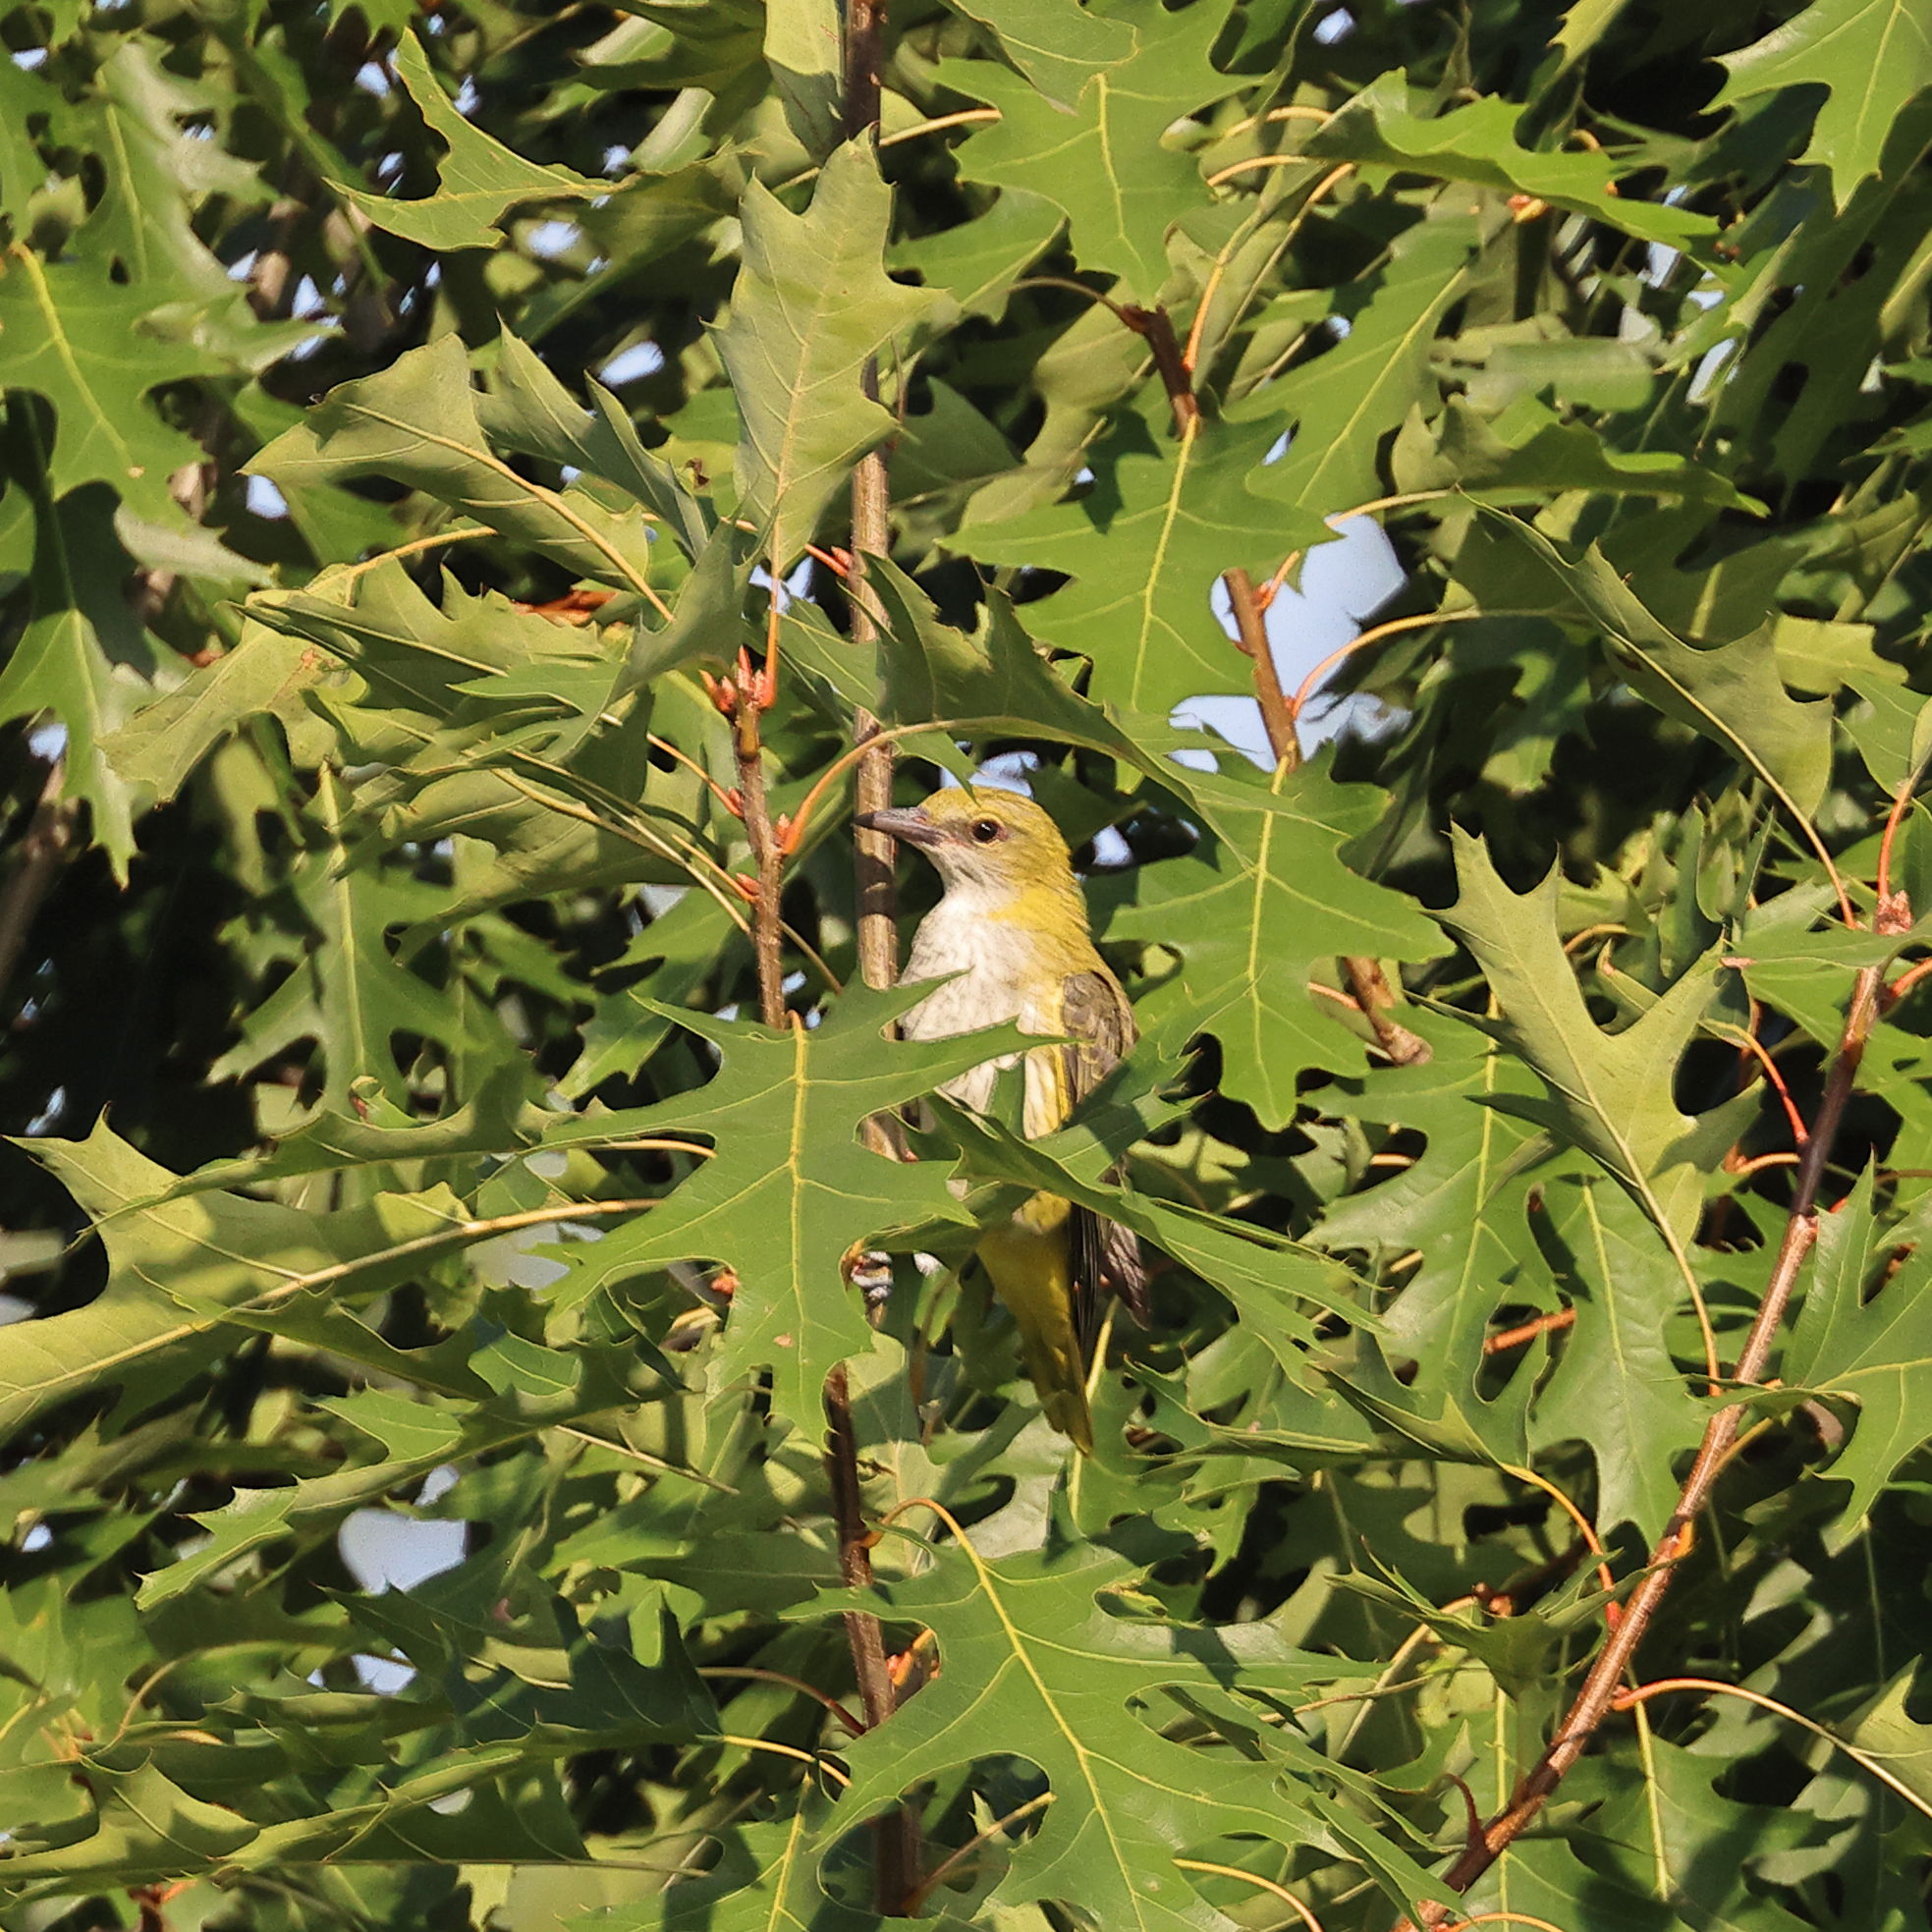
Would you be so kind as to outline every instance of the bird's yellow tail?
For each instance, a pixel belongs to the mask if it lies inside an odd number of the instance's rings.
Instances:
[[[999,1297],[1015,1317],[1026,1365],[1049,1422],[1087,1454],[1093,1450],[1092,1421],[1086,1395],[1084,1363],[1075,1319],[1073,1262],[1067,1202],[1046,1194],[1034,1194],[1007,1225],[983,1234],[977,1251]]]

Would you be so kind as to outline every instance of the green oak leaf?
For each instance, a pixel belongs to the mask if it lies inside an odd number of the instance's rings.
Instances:
[[[930,1570],[907,1582],[883,1584],[872,1594],[886,1619],[931,1629],[943,1662],[940,1674],[889,1722],[849,1747],[854,1784],[839,1808],[858,1817],[877,1812],[921,1780],[957,1775],[978,1759],[1019,1754],[1038,1766],[1054,1795],[1035,1834],[1017,1848],[993,1897],[1011,1907],[1036,1901],[1075,1902],[1115,1932],[1200,1932],[1229,1922],[1203,1904],[1172,1861],[1205,1839],[1233,1832],[1290,1844],[1320,1831],[1322,1821],[1274,1749],[1275,1736],[1248,1719],[1242,1727],[1250,1750],[1211,1756],[1166,1739],[1132,1707],[1146,1704],[1152,1717],[1195,1703],[1231,1716],[1236,1685],[1297,1694],[1339,1669],[1335,1662],[1290,1651],[1268,1626],[1187,1627],[1109,1614],[1100,1600],[1129,1586],[1133,1567],[1102,1546],[988,1558],[966,1540],[939,1550]]]
[[[415,33],[403,31],[391,56],[399,79],[432,134],[448,148],[437,166],[437,191],[416,200],[402,201],[334,181],[330,186],[378,227],[437,251],[495,247],[503,240],[497,225],[512,208],[533,200],[579,199],[609,193],[609,185],[564,168],[531,163],[469,122],[445,96]]]
[[[1062,679],[1022,627],[1010,600],[995,588],[988,593],[977,634],[970,635],[941,622],[927,595],[888,560],[869,566],[867,583],[885,621],[879,650],[880,682],[872,708],[893,724],[948,719],[955,734],[990,737],[1036,734],[1102,752],[1164,782],[1172,773],[1102,708],[1082,697]]]
[[[1419,962],[1440,952],[1442,943],[1411,900],[1349,870],[1340,855],[1345,843],[1369,828],[1373,795],[1336,785],[1321,765],[1245,781],[1188,773],[1185,783],[1214,834],[1195,853],[1142,868],[1135,876],[1136,899],[1110,923],[1109,935],[1157,943],[1181,956],[1178,998],[1197,1029],[1212,1032],[1223,1044],[1222,1092],[1248,1104],[1271,1130],[1289,1123],[1299,1104],[1297,1077],[1308,1067],[1357,1073],[1363,1065],[1363,1048],[1317,1003],[1308,986],[1311,969],[1341,954]]]
[[[866,144],[853,141],[835,150],[821,171],[807,212],[795,216],[767,190],[753,183],[743,205],[744,262],[717,346],[732,380],[742,423],[736,469],[741,514],[769,532],[768,548],[784,568],[802,550],[822,510],[845,485],[854,461],[892,432],[894,417],[862,393],[860,376],[869,358],[930,308],[932,294],[892,282],[882,268],[892,198]]]
[[[1576,490],[1611,496],[1647,497],[1762,513],[1762,504],[1739,491],[1726,477],[1678,452],[1616,450],[1597,427],[1566,421],[1537,398],[1523,395],[1497,415],[1486,419],[1462,399],[1451,397],[1436,427],[1436,448],[1411,480],[1415,486],[1453,487],[1482,502],[1498,506],[1539,504],[1563,492]]]
[[[1918,0],[1817,0],[1745,48],[1719,58],[1729,75],[1711,107],[1731,105],[1774,88],[1821,85],[1828,91],[1800,159],[1829,169],[1834,196],[1841,209],[1865,179],[1878,172],[1885,141],[1899,113],[1932,83],[1932,20]]]
[[[412,1082],[392,1044],[399,1034],[438,1041],[454,1052],[480,1047],[489,1037],[457,1002],[397,960],[387,941],[388,931],[448,904],[443,889],[350,858],[348,789],[333,770],[324,769],[318,786],[310,842],[293,864],[290,888],[307,933],[294,971],[281,979],[242,1025],[241,1036],[217,1064],[216,1077],[244,1074],[311,1040],[321,1049],[326,1103],[343,1110],[363,1081],[399,1105],[407,1104]]]
[[[33,1151],[93,1221],[108,1257],[107,1288],[89,1304],[15,1328],[0,1368],[0,1437],[53,1403],[98,1387],[123,1385],[129,1401],[156,1402],[223,1347],[223,1310],[279,1291],[311,1273],[340,1267],[364,1287],[400,1270],[386,1250],[404,1242],[450,1226],[443,1214],[392,1194],[356,1208],[322,1214],[222,1192],[168,1198],[181,1178],[150,1161],[102,1124],[83,1141],[36,1140]]]
[[[1834,1547],[1842,1547],[1859,1532],[1880,1493],[1906,1458],[1932,1434],[1932,1301],[1926,1284],[1932,1267],[1921,1245],[1894,1272],[1887,1265],[1897,1251],[1898,1231],[1879,1224],[1872,1209],[1873,1175],[1868,1169],[1839,1212],[1821,1217],[1803,1307],[1781,1370],[1784,1381],[1856,1404],[1858,1416],[1850,1440],[1821,1474],[1850,1487],[1843,1511],[1827,1532]],[[1867,1292],[1874,1279],[1884,1283],[1875,1295]]]
[[[1428,359],[1439,323],[1463,289],[1463,270],[1477,238],[1473,222],[1446,217],[1410,228],[1395,244],[1393,258],[1368,302],[1349,316],[1349,333],[1334,347],[1243,400],[1230,414],[1242,421],[1264,416],[1278,427],[1291,420],[1294,432],[1286,453],[1257,473],[1250,484],[1255,494],[1289,504],[1310,519],[1325,519],[1384,494],[1380,448],[1417,403],[1432,407],[1439,388]]]
[[[992,30],[1001,48],[1043,97],[1061,108],[1072,109],[1091,79],[1132,57],[1138,40],[1134,26],[1124,20],[1103,18],[1069,0],[956,0],[959,10]]]
[[[26,214],[29,196],[44,185],[49,171],[31,135],[31,123],[36,119],[46,122],[60,119],[64,105],[61,95],[43,77],[9,61],[6,72],[0,74],[0,205],[19,228]]]
[[[489,389],[476,402],[479,421],[493,445],[523,452],[603,480],[655,517],[690,558],[701,552],[717,522],[707,506],[688,491],[671,468],[645,451],[629,414],[608,389],[592,380],[588,385],[592,408],[582,409],[533,350],[507,331],[500,339]],[[622,510],[622,500],[613,500],[612,510]]]
[[[155,324],[156,290],[111,280],[105,264],[83,255],[53,263],[17,242],[0,258],[0,384],[43,396],[55,409],[56,428],[48,470],[53,495],[63,496],[88,482],[105,482],[146,521],[178,525],[183,514],[169,492],[169,477],[181,467],[203,459],[199,444],[162,421],[145,404],[148,393],[162,384],[196,376],[226,373],[228,364],[186,336],[166,332]]]
[[[1614,182],[1620,168],[1610,154],[1576,148],[1526,149],[1515,140],[1520,107],[1500,97],[1477,99],[1430,119],[1411,111],[1411,94],[1400,75],[1386,75],[1352,97],[1309,137],[1302,151],[1324,163],[1345,159],[1366,168],[1427,174],[1528,196],[1583,214],[1645,241],[1676,248],[1716,234],[1715,220],[1692,210],[1620,195]]]
[[[1048,83],[1013,76],[987,62],[947,62],[938,71],[942,83],[999,109],[999,123],[972,136],[957,152],[964,177],[1044,195],[1068,215],[1073,249],[1081,267],[1123,277],[1117,295],[1151,303],[1167,276],[1166,236],[1183,214],[1209,201],[1196,162],[1162,140],[1173,123],[1250,84],[1243,77],[1221,74],[1208,59],[1229,11],[1216,3],[1165,13],[1155,0],[1133,0],[1113,10],[1105,25],[1138,36],[1131,56],[1088,73],[1069,107],[1039,89]],[[1041,6],[1023,9],[1032,32],[1066,26]],[[1079,33],[1090,51],[1102,45],[1097,21]],[[1067,86],[1077,77],[1058,62],[1052,84]]]
[[[864,1120],[921,1096],[1011,1045],[1010,1029],[930,1044],[887,1043],[881,1029],[922,996],[914,987],[883,995],[849,989],[814,1027],[795,1017],[784,1032],[681,1010],[677,1021],[716,1046],[724,1064],[713,1081],[694,1093],[550,1131],[545,1145],[673,1132],[710,1136],[716,1153],[648,1214],[573,1253],[571,1274],[551,1292],[558,1306],[576,1306],[599,1289],[685,1260],[722,1261],[739,1277],[721,1351],[728,1375],[771,1370],[774,1406],[797,1428],[819,1430],[824,1381],[833,1367],[874,1346],[859,1297],[841,1273],[849,1252],[933,1220],[970,1224],[936,1163],[904,1163],[864,1148],[857,1137]]]
[[[258,622],[245,622],[241,643],[110,730],[102,742],[104,759],[126,784],[153,802],[171,801],[207,755],[253,717],[275,716],[298,742],[312,742],[322,729],[305,703],[305,694],[328,667],[324,655],[299,635],[279,634]]]
[[[840,1903],[827,1894],[818,1873],[818,1853],[832,1814],[823,1801],[806,1797],[788,1820],[737,1826],[723,1835],[717,1862],[701,1875],[667,1888],[656,1901],[603,1909],[590,1918],[574,1920],[570,1932],[877,1932],[887,1922],[874,1912]],[[965,1932],[968,1921],[942,1909],[921,1914],[920,1922],[938,1932]]]
[[[99,91],[81,112],[93,124],[93,142],[103,168],[103,194],[79,237],[83,253],[110,252],[126,269],[130,285],[147,291],[150,303],[183,298],[225,312],[237,334],[253,330],[263,344],[282,334],[278,326],[263,327],[247,309],[245,293],[193,228],[196,209],[215,193],[243,206],[270,199],[268,185],[252,166],[216,141],[193,138],[182,129],[182,117],[207,113],[219,99],[219,89],[196,85],[164,69],[153,48],[137,35],[123,41],[99,69]]]
[[[1499,547],[1465,544],[1468,571],[1459,558],[1459,578],[1484,607],[1544,616],[1600,633],[1618,668],[1648,702],[1722,747],[1760,777],[1801,824],[1815,811],[1831,773],[1833,707],[1829,700],[1800,701],[1790,696],[1779,675],[1775,623],[1725,645],[1699,648],[1679,637],[1655,617],[1595,545],[1570,556],[1531,524],[1492,509],[1479,514],[1496,542],[1519,547],[1514,563]]]
[[[1677,1458],[1696,1445],[1708,1418],[1666,1347],[1666,1330],[1686,1300],[1683,1277],[1630,1197],[1596,1176],[1546,1185],[1543,1197],[1553,1239],[1563,1244],[1569,1264],[1558,1277],[1576,1317],[1563,1341],[1558,1365],[1538,1394],[1531,1424],[1531,1447],[1540,1450],[1577,1439],[1589,1447],[1597,1467],[1596,1526],[1605,1537],[1628,1519],[1652,1543],[1662,1532],[1678,1503]]]
[[[1076,580],[1026,608],[1026,624],[1044,643],[1092,659],[1091,695],[1133,711],[1165,715],[1191,696],[1248,688],[1252,673],[1210,609],[1210,595],[1220,573],[1238,564],[1265,577],[1287,553],[1327,536],[1319,516],[1289,513],[1263,495],[1269,472],[1259,466],[1281,433],[1278,419],[1258,426],[1200,423],[1175,441],[1157,440],[1140,415],[1128,415],[1105,447],[1092,452],[1093,485],[1076,500],[996,522],[972,523],[945,540],[946,547],[990,564],[1035,566],[1066,572]]]
[[[640,1387],[635,1347],[606,1347],[575,1355],[524,1344],[525,1359],[514,1367],[486,1348],[469,1358],[473,1376],[496,1391],[494,1400],[475,1401],[467,1390],[455,1408],[438,1408],[422,1384],[406,1396],[367,1388],[322,1405],[381,1447],[380,1454],[291,1484],[238,1489],[231,1503],[195,1516],[207,1536],[144,1577],[137,1599],[148,1611],[176,1600],[255,1550],[290,1537],[309,1547],[331,1536],[351,1511],[379,1505],[392,1494],[411,1495],[437,1467],[517,1449],[542,1434],[664,1392],[647,1369]],[[530,1357],[548,1355],[556,1366],[541,1381],[529,1374]]]
[[[979,218],[918,239],[895,243],[887,255],[890,266],[915,272],[925,286],[943,294],[952,309],[941,308],[932,319],[937,323],[947,312],[997,319],[1004,310],[1013,285],[1055,240],[1065,225],[1065,214],[1043,194],[1008,187]]]
[[[30,506],[29,609],[0,677],[0,719],[29,719],[51,712],[66,734],[60,767],[60,794],[88,804],[90,838],[104,850],[117,878],[125,884],[135,850],[132,786],[112,750],[114,736],[150,693],[151,654],[120,589],[133,564],[113,527],[110,496],[94,487],[54,502],[47,485],[39,424],[18,404],[9,412],[4,453],[28,472],[24,484],[8,492]]]
[[[1784,1804],[1741,1803],[1717,1788],[1729,1784],[1727,1758],[1655,1738],[1641,1768],[1598,1758],[1577,1767],[1576,1791],[1602,1801],[1603,1837],[1589,1897],[1598,1923],[1629,1924],[1634,1932],[1646,1924],[1642,1913],[1624,1919],[1624,1901],[1631,1894],[1664,1895],[1676,1911],[1670,1926],[1737,1927],[1741,1932],[1804,1932],[1805,1922],[1765,1897],[1748,1882],[1755,1862],[1826,1837],[1823,1821]]]
[[[1477,1383],[1486,1329],[1499,1304],[1539,1304],[1548,1297],[1547,1271],[1529,1230],[1522,1151],[1530,1136],[1524,1126],[1488,1103],[1498,1095],[1532,1091],[1528,1072],[1493,1042],[1441,1013],[1411,1008],[1403,1021],[1431,1045],[1427,1062],[1383,1070],[1350,1084],[1360,1089],[1353,1103],[1368,1117],[1426,1134],[1424,1154],[1393,1178],[1337,1203],[1319,1222],[1312,1237],[1327,1250],[1377,1249],[1390,1259],[1412,1248],[1421,1258],[1384,1317],[1387,1353],[1414,1360],[1409,1392],[1440,1431],[1448,1419],[1436,1403],[1461,1408],[1480,1434]]]
[[[379,475],[417,488],[508,538],[547,555],[579,576],[641,591],[652,580],[651,544],[639,508],[613,509],[583,489],[552,489],[524,476],[492,448],[479,414],[484,405],[471,385],[468,354],[459,335],[449,333],[404,355],[375,374],[340,386],[250,461],[248,470],[292,489]]]
[[[1682,1260],[1701,1204],[1705,1154],[1699,1122],[1679,1111],[1672,1088],[1676,1071],[1716,992],[1718,946],[1693,965],[1640,1018],[1615,1034],[1604,1031],[1592,1018],[1555,923],[1560,877],[1555,869],[1526,894],[1515,894],[1500,878],[1482,843],[1458,828],[1452,835],[1461,896],[1440,918],[1473,955],[1492,990],[1497,1018],[1473,1022],[1526,1063],[1547,1090],[1541,1099],[1499,1096],[1493,1101],[1587,1153],[1632,1196]]]

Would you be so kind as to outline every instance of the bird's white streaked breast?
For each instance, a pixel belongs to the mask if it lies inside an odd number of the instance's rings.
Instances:
[[[956,892],[948,895],[917,928],[904,977],[911,982],[956,974],[907,1015],[901,1025],[911,1039],[939,1039],[1014,1021],[1025,1026],[1029,1019],[1022,990],[1035,975],[1028,971],[1031,940],[1021,926],[988,915],[987,907]],[[1017,1062],[1018,1054],[990,1059],[939,1089],[960,1104],[982,1111],[990,1104],[999,1072]]]

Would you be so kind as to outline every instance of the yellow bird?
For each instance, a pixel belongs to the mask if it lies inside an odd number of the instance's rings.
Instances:
[[[860,814],[860,822],[918,849],[939,870],[945,894],[916,931],[904,977],[912,982],[956,974],[905,1017],[902,1028],[911,1039],[936,1039],[1012,1021],[1021,1030],[1077,1042],[1027,1050],[1023,1056],[1022,1132],[1031,1139],[1058,1130],[1138,1037],[1129,999],[1092,945],[1084,899],[1066,845],[1049,814],[1031,800],[1004,791],[947,789],[915,807]],[[1081,1340],[1103,1287],[1120,1297],[1139,1322],[1146,1313],[1145,1274],[1134,1234],[1056,1196],[1036,1192],[1004,1226],[983,1233],[976,1251],[1001,1298],[1015,1316],[1028,1369],[1050,1422],[1089,1453],[1093,1443]],[[1009,1056],[984,1063],[940,1090],[953,1100],[985,1111]]]

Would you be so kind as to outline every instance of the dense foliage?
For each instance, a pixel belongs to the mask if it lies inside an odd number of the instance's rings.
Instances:
[[[1926,1924],[1932,1689],[1917,1683],[1932,1540],[1932,1169],[1931,824],[1932,690],[1932,35],[1919,0],[892,0],[876,139],[830,1],[39,0],[0,11],[0,769],[13,844],[0,884],[0,1920],[8,1929],[865,1927],[900,1911],[1016,1932],[1507,1921],[1573,1932],[1885,1932]],[[906,799],[998,759],[1064,826],[1145,1037],[1072,1129],[1041,1144],[956,1109],[892,1157],[876,1125],[986,1050],[892,1037],[911,996],[860,966],[848,746],[879,720]],[[1153,1323],[1105,1338],[1091,1460],[1047,1427],[971,1242],[1041,1182],[1136,1229],[1158,1257]],[[1386,528],[1404,587],[1315,686],[1359,725],[1303,759],[1309,702],[1237,640],[1348,515]],[[1272,770],[1187,717],[1191,698],[1259,691]],[[414,1588],[383,1590],[371,1547],[445,1557]],[[863,526],[882,462],[890,545]]]

